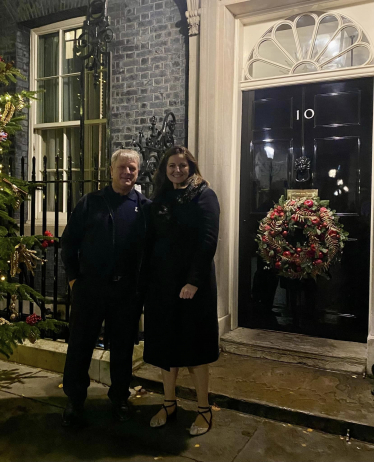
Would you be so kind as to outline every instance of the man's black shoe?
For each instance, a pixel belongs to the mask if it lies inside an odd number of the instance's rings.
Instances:
[[[63,412],[62,417],[62,426],[67,427],[69,427],[76,423],[78,423],[81,419],[83,412],[83,405],[77,405],[73,403],[73,402],[69,400],[65,409]]]
[[[112,407],[113,413],[113,417],[116,421],[121,422],[125,422],[130,420],[132,416],[131,414],[131,410],[129,404],[127,400],[122,401],[118,402],[113,402]]]

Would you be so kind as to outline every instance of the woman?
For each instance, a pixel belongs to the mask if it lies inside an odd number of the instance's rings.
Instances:
[[[201,435],[210,430],[212,423],[212,414],[208,400],[209,363],[217,360],[219,355],[217,308],[217,295],[214,264],[213,260],[217,244],[219,225],[219,205],[216,195],[202,177],[196,160],[186,148],[175,145],[166,152],[156,173],[154,201],[151,206],[146,271],[144,278],[147,284],[145,307],[145,341],[144,360],[162,369],[165,398],[162,408],[151,420],[150,425],[155,428],[165,425],[168,420],[176,417],[177,407],[175,392],[175,385],[179,367],[188,367],[197,392],[198,404],[198,415],[190,430],[190,435]]]

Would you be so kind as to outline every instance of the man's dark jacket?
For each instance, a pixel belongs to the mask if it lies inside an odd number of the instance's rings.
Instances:
[[[93,280],[109,281],[121,274],[116,274],[115,265],[116,258],[115,251],[115,241],[114,214],[111,202],[112,187],[107,187],[101,190],[90,193],[81,198],[74,210],[65,229],[61,239],[62,250],[61,255],[69,281],[76,279],[81,276]],[[137,280],[142,259],[146,229],[149,200],[135,190],[138,200],[138,215],[135,223],[136,229],[136,239],[134,243],[136,258],[135,270]],[[131,261],[131,265],[135,264]]]

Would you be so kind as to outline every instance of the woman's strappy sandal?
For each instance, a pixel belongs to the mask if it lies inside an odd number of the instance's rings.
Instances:
[[[208,424],[208,428],[201,427],[197,426],[193,423],[190,429],[190,435],[193,436],[198,436],[206,433],[211,429],[212,425],[213,415],[212,416],[211,406],[205,407],[198,406],[198,409],[206,409],[203,411],[198,410],[198,415],[201,415],[207,423]],[[207,414],[205,413],[210,413],[210,421],[206,418],[204,414]]]
[[[165,422],[160,422],[160,418],[155,416],[151,418],[150,425],[151,427],[156,428],[166,425],[166,423],[176,419],[177,413],[177,400],[164,400],[164,403],[169,402],[174,403],[167,406],[164,405],[166,404],[162,404],[162,408],[165,412],[166,414],[166,418]],[[175,406],[175,411],[170,414],[169,414],[167,409]]]

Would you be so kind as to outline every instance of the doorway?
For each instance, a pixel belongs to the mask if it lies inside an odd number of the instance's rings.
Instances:
[[[370,241],[373,78],[351,80],[255,90],[243,92],[242,107],[242,136],[241,159],[239,252],[239,326],[306,334],[312,336],[360,342],[366,342],[368,330]],[[341,261],[330,270],[330,279],[295,281],[279,277],[271,270],[264,269],[265,263],[256,255],[257,245],[254,241],[258,227],[258,223],[287,190],[287,189],[318,189],[319,198],[330,201],[330,207],[336,211],[349,234]],[[302,184],[297,182],[294,167],[295,160],[303,155],[311,160],[310,179]]]

